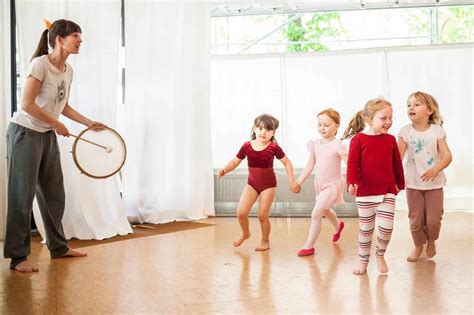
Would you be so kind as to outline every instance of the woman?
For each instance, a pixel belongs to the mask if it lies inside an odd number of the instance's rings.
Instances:
[[[38,47],[31,60],[22,94],[20,111],[14,113],[7,130],[8,178],[8,207],[6,235],[4,249],[4,256],[11,259],[10,269],[22,272],[35,272],[39,269],[26,259],[31,250],[30,226],[33,200],[36,194],[46,233],[46,242],[52,258],[87,256],[86,254],[70,249],[64,234],[61,221],[64,213],[65,197],[59,150],[56,135],[68,137],[69,132],[66,126],[58,120],[61,114],[88,127],[105,125],[86,118],[71,107],[68,103],[69,93],[73,75],[72,68],[66,61],[70,54],[78,54],[82,40],[80,26],[71,21],[60,19],[51,24],[47,22],[46,29],[42,34]],[[53,48],[52,52],[48,54],[48,43]]]

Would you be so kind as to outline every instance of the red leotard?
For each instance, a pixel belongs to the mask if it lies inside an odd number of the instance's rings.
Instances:
[[[275,156],[278,159],[282,159],[286,155],[276,142],[272,142],[264,149],[260,151],[255,151],[252,147],[250,141],[243,144],[236,157],[242,160],[247,156],[249,171],[248,184],[257,191],[258,194],[267,189],[275,187],[277,186],[276,177],[273,168],[273,161]]]

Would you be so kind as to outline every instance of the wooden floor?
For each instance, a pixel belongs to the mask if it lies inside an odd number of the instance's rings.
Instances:
[[[355,276],[350,273],[357,260],[357,218],[346,219],[346,228],[340,241],[334,246],[330,240],[332,232],[327,221],[323,222],[323,231],[317,243],[317,255],[304,258],[297,257],[296,252],[305,241],[310,219],[272,218],[271,251],[262,253],[254,252],[260,236],[258,220],[252,219],[251,224],[253,235],[240,249],[234,249],[231,244],[240,231],[235,218],[214,218],[203,221],[214,225],[201,228],[133,239],[81,248],[90,255],[86,258],[50,260],[48,250],[40,244],[33,244],[31,260],[39,263],[40,272],[31,275],[21,274],[8,270],[8,260],[1,259],[0,313],[41,314],[154,313],[269,313],[400,314],[473,314],[473,213],[453,212],[445,214],[437,256],[431,260],[424,258],[419,263],[408,263],[405,258],[413,247],[408,227],[407,212],[397,212],[394,233],[386,255],[390,270],[388,275],[380,275],[372,262],[366,276]]]

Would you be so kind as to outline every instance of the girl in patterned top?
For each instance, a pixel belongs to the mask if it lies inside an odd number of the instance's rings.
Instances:
[[[247,156],[249,172],[248,181],[242,193],[237,210],[237,216],[242,232],[241,236],[233,242],[234,247],[239,247],[250,235],[248,215],[257,198],[260,196],[258,217],[261,225],[262,237],[260,245],[254,250],[259,251],[267,251],[270,247],[270,242],[269,238],[271,226],[270,227],[269,212],[275,196],[277,183],[273,167],[274,156],[281,161],[286,170],[291,191],[299,191],[300,187],[295,183],[293,172],[293,168],[292,164],[275,140],[275,132],[279,125],[279,121],[271,115],[263,114],[255,118],[251,134],[251,141],[245,142],[234,159],[233,159],[223,168],[219,171],[218,176],[221,177],[235,169]]]
[[[398,145],[402,160],[407,152],[406,166],[406,193],[409,210],[410,228],[415,247],[413,251],[406,259],[411,262],[416,262],[423,252],[423,245],[427,243],[426,252],[427,258],[432,258],[436,253],[435,242],[439,236],[443,211],[443,187],[447,181],[443,171],[453,160],[446,139],[446,135],[442,127],[442,121],[437,101],[434,97],[426,93],[418,91],[410,95],[407,101],[407,114],[412,123],[407,125],[400,130],[398,140]]]

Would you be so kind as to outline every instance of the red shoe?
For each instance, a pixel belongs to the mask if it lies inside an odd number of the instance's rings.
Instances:
[[[309,248],[311,249],[300,249],[297,254],[301,257],[302,256],[309,256],[314,254],[315,250],[314,248]]]
[[[337,233],[335,234],[333,234],[332,242],[333,240],[333,242],[337,242],[340,238],[342,231],[344,228],[344,221],[340,221],[339,225],[339,229]]]

